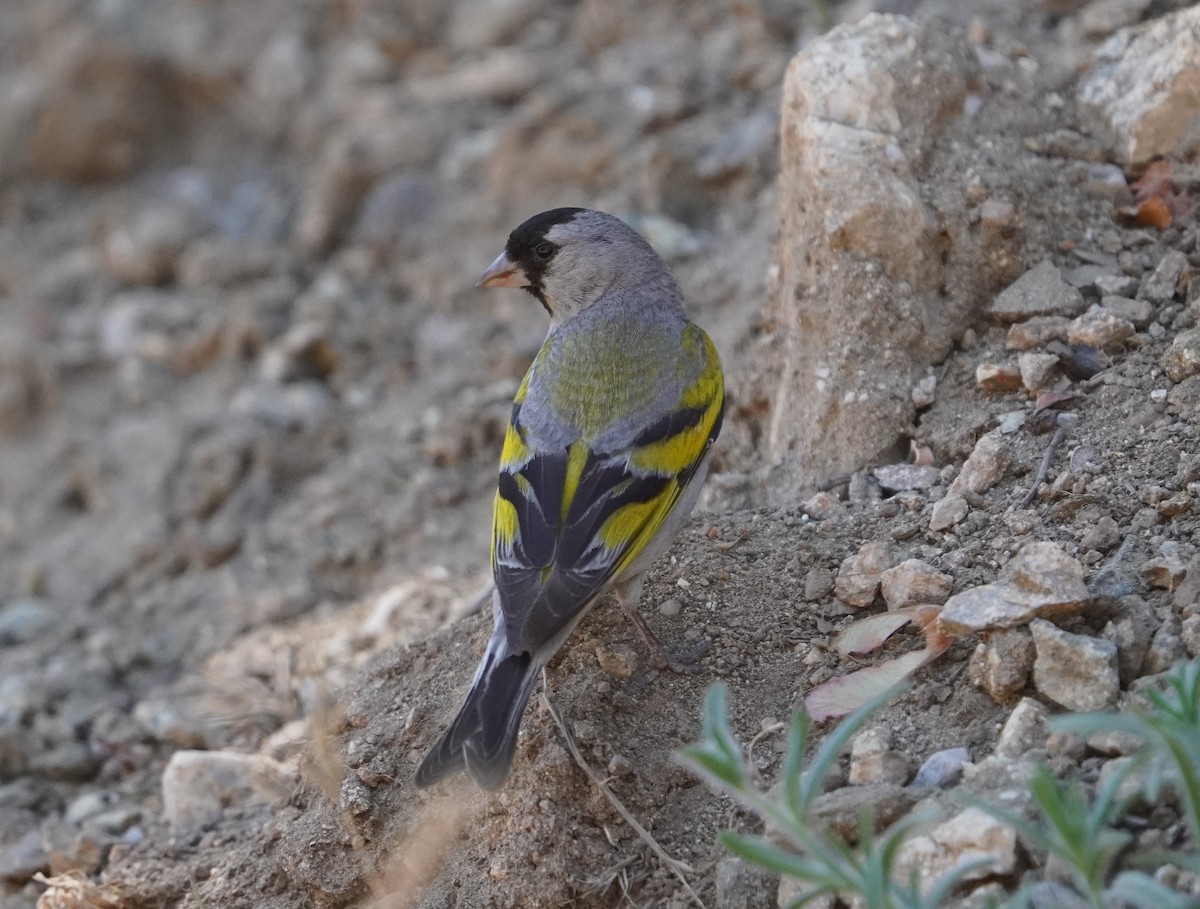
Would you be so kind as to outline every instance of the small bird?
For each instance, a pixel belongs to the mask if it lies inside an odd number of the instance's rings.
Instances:
[[[465,769],[484,789],[498,789],[506,779],[514,756],[520,721],[539,673],[598,599],[611,590],[647,641],[655,668],[679,668],[635,610],[647,568],[663,553],[695,505],[722,422],[725,386],[717,353],[708,335],[685,316],[682,291],[666,265],[638,233],[612,215],[580,208],[559,208],[531,217],[511,233],[504,251],[484,272],[477,286],[523,288],[539,301],[551,317],[548,334],[516,393],[501,453],[499,481],[493,509],[492,548],[494,630],[459,713],[419,767],[415,782],[422,787]]]

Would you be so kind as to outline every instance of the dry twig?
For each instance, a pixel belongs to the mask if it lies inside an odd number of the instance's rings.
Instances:
[[[724,553],[728,552],[743,542],[749,539],[750,535],[747,531],[741,530],[736,538],[727,542],[716,543],[715,548],[720,552]]]
[[[569,752],[576,763],[599,789],[621,816],[659,859],[665,865],[675,874],[698,906],[705,909],[705,905],[686,878],[684,872],[694,873],[694,869],[689,865],[670,856],[648,831],[643,827],[609,787],[606,779],[590,766],[582,754],[574,735],[557,709],[549,699],[543,674],[542,702],[554,720],[563,737]]]
[[[1057,428],[1046,450],[1030,490],[1022,500],[1019,507],[1025,508],[1034,501],[1041,485],[1045,480],[1051,463],[1057,450],[1065,439],[1070,429],[1075,423],[1075,414],[1064,414],[1057,415],[1056,423]]]

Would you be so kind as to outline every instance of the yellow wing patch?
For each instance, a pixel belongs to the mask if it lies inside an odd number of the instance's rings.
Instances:
[[[527,463],[532,454],[525,442],[518,427],[510,422],[506,430],[500,461],[501,470],[515,470]]]
[[[693,383],[684,390],[679,403],[679,410],[704,409],[702,418],[683,431],[640,448],[631,455],[630,464],[637,470],[662,476],[677,475],[689,468],[701,457],[724,401],[723,377],[715,348],[706,333],[694,325],[684,333],[685,348],[699,349],[706,365]]]
[[[498,491],[494,499],[493,514],[493,533],[492,560],[494,565],[497,551],[500,547],[510,548],[518,533],[518,516],[515,506],[503,498]]]
[[[578,442],[569,446],[562,498],[560,505],[560,520],[565,520],[568,511],[577,491],[580,479],[584,469],[589,451],[586,444]]]
[[[662,524],[678,496],[681,489],[677,482],[670,482],[659,495],[649,501],[631,503],[621,508],[605,521],[600,530],[599,537],[605,548],[611,551],[625,551],[614,567],[613,574],[619,574],[640,553]]]

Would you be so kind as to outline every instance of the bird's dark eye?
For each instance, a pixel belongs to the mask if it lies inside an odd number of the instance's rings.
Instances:
[[[543,241],[535,247],[534,252],[537,257],[544,260],[550,258],[554,253],[557,247],[549,241]]]

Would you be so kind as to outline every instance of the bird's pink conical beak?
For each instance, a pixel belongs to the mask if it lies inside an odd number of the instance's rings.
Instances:
[[[528,278],[520,267],[515,264],[508,258],[506,253],[501,253],[482,274],[476,286],[485,288],[500,287],[510,287],[519,288],[529,284]]]

